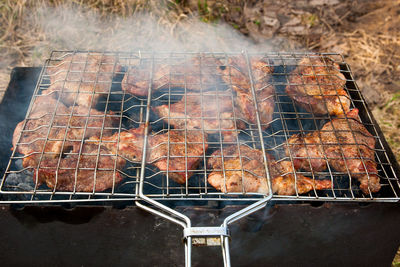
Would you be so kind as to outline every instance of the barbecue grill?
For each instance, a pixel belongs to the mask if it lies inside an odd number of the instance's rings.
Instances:
[[[292,53],[202,53],[120,52],[54,51],[41,71],[25,117],[29,120],[35,102],[43,96],[54,83],[52,69],[60,68],[68,57],[82,54],[103,57],[111,56],[119,60],[100,64],[97,71],[83,69],[75,70],[72,64],[60,70],[73,77],[76,72],[80,78],[72,82],[84,83],[81,73],[86,72],[95,75],[94,84],[106,85],[106,92],[82,92],[91,95],[89,109],[101,111],[102,115],[94,114],[75,115],[73,109],[77,106],[78,93],[64,88],[62,93],[52,93],[58,104],[62,106],[63,94],[71,94],[74,99],[70,114],[51,113],[49,124],[33,129],[23,129],[18,139],[25,134],[36,133],[39,128],[48,127],[47,135],[42,141],[46,143],[57,142],[76,142],[83,146],[88,138],[70,139],[66,134],[60,139],[50,137],[50,127],[89,131],[88,121],[93,117],[102,121],[101,126],[91,127],[100,133],[100,143],[106,129],[119,134],[115,145],[119,145],[121,133],[131,128],[144,127],[140,161],[129,159],[115,151],[110,154],[102,154],[100,148],[88,155],[97,158],[95,167],[62,166],[60,163],[65,155],[58,155],[57,171],[64,170],[77,174],[82,169],[93,172],[94,181],[99,171],[108,171],[113,178],[113,182],[109,189],[97,192],[95,181],[90,191],[78,191],[75,177],[73,190],[60,190],[41,185],[37,179],[40,162],[49,154],[43,149],[32,153],[39,156],[39,166],[23,166],[22,161],[32,155],[21,155],[14,148],[5,167],[0,191],[2,203],[21,204],[94,203],[133,202],[140,208],[164,218],[184,228],[185,260],[187,265],[191,264],[191,245],[221,245],[224,264],[230,266],[228,225],[265,207],[268,202],[302,203],[310,201],[361,203],[374,202],[398,202],[399,196],[398,165],[379,128],[372,116],[354,80],[349,67],[340,54]],[[359,119],[376,140],[374,152],[382,188],[379,192],[365,194],[351,178],[351,173],[338,172],[330,168],[325,172],[297,171],[292,174],[296,177],[300,174],[313,179],[329,178],[333,187],[321,191],[313,190],[306,194],[299,194],[296,184],[294,196],[273,194],[267,154],[273,155],[277,160],[293,160],[292,155],[285,155],[285,144],[291,135],[297,133],[305,134],[318,129],[334,117],[329,115],[316,115],[297,106],[284,91],[289,82],[288,77],[303,57],[329,59],[337,63],[346,79],[345,88],[350,97],[351,107],[359,109]],[[242,192],[221,192],[209,185],[206,179],[213,170],[206,165],[213,151],[222,150],[221,161],[228,160],[231,155],[223,155],[223,146],[236,145],[240,155],[240,144],[262,151],[264,168],[269,190],[265,193],[246,192],[243,187]],[[226,67],[230,57],[240,56],[246,59],[248,77],[251,87],[251,95],[256,113],[255,123],[242,118],[235,112],[234,101],[235,94],[231,84],[217,80],[214,84],[202,84],[203,69],[214,68],[218,79],[217,69]],[[266,125],[260,120],[257,95],[250,60],[256,56],[275,69],[269,82],[276,89],[273,97],[275,105],[272,121]],[[215,202],[238,207],[222,221],[221,226],[192,226],[191,216],[185,214],[179,206],[208,205]],[[146,69],[145,81],[148,85],[148,93],[144,96],[131,95],[122,89],[123,77],[130,68]],[[205,96],[211,96],[218,100],[224,98],[232,99],[232,118],[206,117],[207,103],[202,102]],[[154,158],[150,161],[148,156],[153,148],[149,147],[149,138],[157,138],[162,134],[168,134],[167,142],[166,169],[155,168],[154,163],[165,158]],[[198,73],[190,74],[199,77],[198,91],[192,92],[185,73],[174,72],[175,67],[194,57],[199,58]],[[152,109],[157,106],[165,105],[169,107],[180,100],[184,102],[183,116],[157,116]],[[170,147],[177,145],[168,138],[173,130],[184,134],[184,156],[170,154]],[[201,116],[193,118],[187,113],[186,98],[192,94],[201,100]],[[172,67],[161,87],[154,88],[155,71],[160,64]],[[203,148],[203,153],[199,156],[188,155],[189,135],[201,135],[202,141],[193,143]],[[185,126],[190,119],[202,121],[200,128],[190,129],[176,129],[171,124],[171,120],[182,120]],[[114,168],[100,168],[99,159],[103,156],[111,156],[114,161]],[[227,172],[236,172],[256,174],[250,168],[221,168],[224,178]],[[168,163],[177,158],[185,160],[185,169],[172,169]],[[55,118],[60,115],[67,117],[67,123],[63,125],[54,125]],[[187,178],[183,184],[176,183],[170,177],[183,174]],[[206,129],[204,123],[207,119],[217,121],[217,128]],[[84,123],[78,126],[69,125],[73,116],[78,116]],[[115,78],[102,80],[104,66]],[[229,120],[236,126],[231,129],[222,127],[222,120]],[[118,120],[117,126],[105,126],[108,117]],[[192,157],[197,157],[200,163],[194,167],[187,164]],[[117,158],[124,158],[128,163],[122,168],[117,165]],[[87,57],[74,62],[83,66],[89,65]],[[6,126],[11,135],[18,120]],[[233,140],[225,140],[224,135],[227,131],[234,135]],[[116,182],[116,172],[124,178],[120,184]],[[237,127],[238,122],[245,123],[245,128]],[[3,108],[11,97],[5,96]],[[75,153],[67,150],[66,157]],[[219,63],[212,66],[209,59]],[[58,82],[64,83],[69,82],[67,78]],[[19,140],[17,145],[27,145]],[[10,139],[6,143],[10,149]],[[175,80],[184,80],[183,84]],[[85,154],[80,150],[79,155]]]

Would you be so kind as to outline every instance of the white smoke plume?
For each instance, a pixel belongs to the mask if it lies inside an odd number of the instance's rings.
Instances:
[[[114,15],[105,18],[94,12],[84,12],[79,9],[63,6],[56,8],[43,7],[35,12],[28,20],[34,16],[35,23],[39,23],[44,40],[35,48],[36,52],[47,54],[52,50],[62,50],[127,51],[146,50],[170,52],[171,51],[183,51],[238,52],[246,49],[250,51],[263,51],[280,50],[276,47],[272,47],[268,42],[255,44],[248,38],[244,36],[229,25],[221,23],[217,25],[205,23],[194,17],[190,18],[186,17],[174,24],[162,22],[149,14],[137,14],[132,17],[125,18]]]

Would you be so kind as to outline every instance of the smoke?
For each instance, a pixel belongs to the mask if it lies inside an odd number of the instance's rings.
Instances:
[[[105,17],[94,11],[86,11],[68,6],[48,7],[43,6],[25,19],[36,23],[43,40],[35,47],[35,51],[47,56],[53,50],[129,51],[148,50],[168,52],[172,51],[195,52],[205,51],[212,52],[239,52],[246,48],[249,52],[279,50],[266,42],[256,44],[228,25],[223,23],[216,25],[202,22],[194,17],[186,17],[174,23],[168,22],[148,13],[137,14],[131,17],[125,17],[114,15]]]
[[[114,15],[105,17],[93,11],[87,11],[71,7],[62,6],[53,8],[47,7],[39,8],[33,17],[43,32],[43,42],[35,49],[44,54],[48,54],[53,50],[127,51],[136,51],[140,50],[169,52],[173,51],[188,52],[199,52],[203,51],[212,52],[239,52],[245,49],[251,52],[266,52],[278,49],[267,42],[255,43],[250,39],[244,36],[229,25],[222,23],[216,25],[202,22],[197,17],[186,17],[178,19],[174,22],[163,20],[150,13],[138,13],[130,17],[125,17]]]
[[[269,51],[274,50],[269,43],[265,42],[256,44],[238,32],[229,25],[221,23],[217,25],[207,24],[194,17],[185,17],[175,22],[167,22],[147,13],[136,14],[126,18],[114,15],[106,17],[102,16],[95,12],[90,12],[70,7],[61,6],[56,8],[43,7],[35,11],[35,14],[27,18],[37,23],[41,30],[43,41],[35,48],[36,52],[47,54],[52,50],[92,50],[123,51],[150,50],[167,52],[174,51],[189,51],[198,52],[202,51],[221,52],[238,52],[244,49],[251,51]]]

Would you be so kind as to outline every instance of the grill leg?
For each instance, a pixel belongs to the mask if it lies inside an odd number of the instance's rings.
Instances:
[[[230,267],[231,265],[230,259],[229,242],[229,237],[227,236],[221,236],[221,245],[223,257],[224,262],[224,266],[226,267]]]
[[[230,267],[231,265],[229,247],[229,236],[224,236],[222,235],[218,238],[220,238],[220,244],[222,251],[224,266],[226,267]],[[185,240],[185,267],[190,267],[191,265],[191,255],[192,241],[192,237],[187,237]]]
[[[184,228],[185,252],[185,266],[191,266],[191,249],[193,244],[196,246],[221,246],[223,256],[224,266],[230,266],[229,249],[229,231],[227,227],[219,227],[188,227]]]
[[[185,243],[185,267],[191,267],[191,255],[192,243],[192,239],[191,237],[187,237]]]

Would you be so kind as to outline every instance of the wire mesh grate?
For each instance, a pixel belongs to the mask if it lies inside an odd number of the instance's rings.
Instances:
[[[14,133],[14,149],[1,183],[1,193],[5,199],[22,202],[115,200],[137,197],[141,169],[144,169],[143,192],[146,196],[160,200],[258,200],[273,191],[273,200],[386,201],[397,201],[400,187],[397,176],[397,164],[388,152],[388,148],[379,128],[374,121],[343,57],[337,54],[293,53],[185,53],[54,51],[42,71],[25,120],[21,122]],[[380,188],[377,192],[373,187],[377,178]]]

